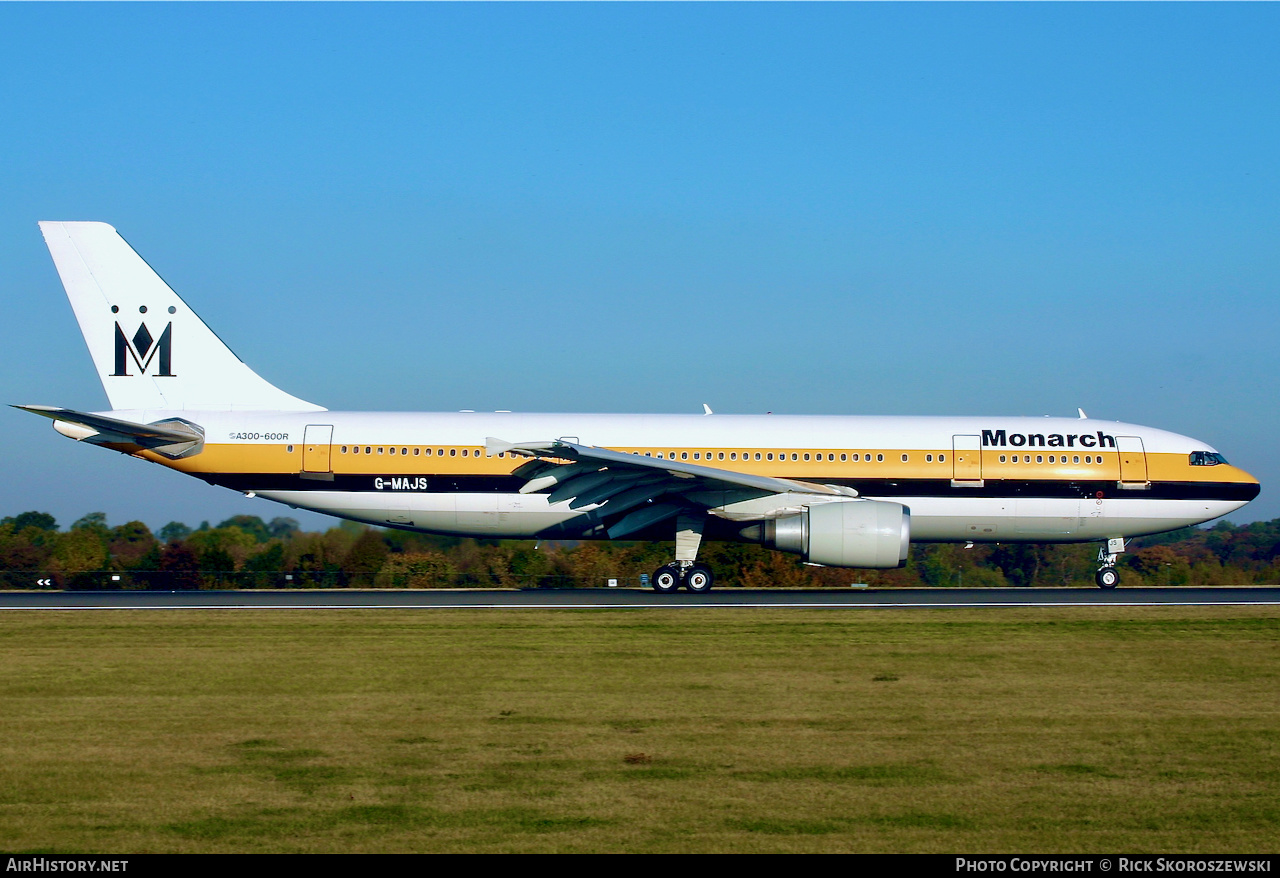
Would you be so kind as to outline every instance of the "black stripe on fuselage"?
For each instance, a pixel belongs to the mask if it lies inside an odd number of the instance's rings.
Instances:
[[[881,480],[859,479],[829,479],[821,483],[851,487],[863,495],[881,498],[908,497],[971,498],[1049,498],[1082,499],[1106,498],[1186,500],[1250,501],[1258,495],[1260,487],[1256,482],[1153,482],[1147,488],[1119,489],[1115,480],[986,480],[982,486],[954,487],[950,480],[896,479]],[[442,494],[459,493],[518,493],[525,480],[513,476],[495,475],[400,476],[396,475],[334,475],[332,479],[301,476],[297,474],[225,474],[197,474],[208,483],[243,492],[300,491]]]

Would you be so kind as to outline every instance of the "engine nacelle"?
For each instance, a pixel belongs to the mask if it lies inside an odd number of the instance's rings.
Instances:
[[[908,508],[898,503],[872,500],[849,500],[816,504],[799,513],[782,516],[742,531],[744,538],[759,540],[769,547],[802,555],[806,561],[827,566],[866,568],[892,568],[905,566],[908,557],[910,533],[910,513]]]

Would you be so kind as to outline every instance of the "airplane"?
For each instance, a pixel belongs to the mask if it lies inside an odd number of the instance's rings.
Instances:
[[[1131,538],[1198,524],[1240,509],[1261,491],[1258,481],[1204,442],[1158,429],[1079,416],[1073,418],[804,416],[715,414],[659,415],[335,412],[285,393],[248,368],[110,225],[94,222],[39,223],[110,403],[111,411],[85,412],[38,404],[15,406],[49,419],[63,436],[139,458],[245,494],[377,526],[479,538],[674,540],[674,558],[651,575],[655,592],[707,592],[715,573],[697,559],[704,539],[756,542],[816,565],[888,569],[905,565],[911,542],[1100,542],[1096,583],[1107,590],[1118,585],[1117,558]]]

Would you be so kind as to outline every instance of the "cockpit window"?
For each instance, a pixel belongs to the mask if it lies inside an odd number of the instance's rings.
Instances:
[[[1228,462],[1222,454],[1214,452],[1204,451],[1195,451],[1190,453],[1189,459],[1192,466],[1213,466],[1221,464],[1227,464]]]

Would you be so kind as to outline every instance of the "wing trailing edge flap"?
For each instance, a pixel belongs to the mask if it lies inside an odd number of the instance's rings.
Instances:
[[[673,518],[685,510],[684,506],[674,503],[665,502],[646,505],[632,511],[606,530],[610,539],[619,539],[668,519]]]
[[[486,440],[486,452],[492,455],[501,452],[534,458],[516,469],[513,474],[526,480],[520,493],[550,492],[549,501],[553,503],[571,499],[571,509],[602,503],[601,512],[606,515],[628,513],[608,529],[613,539],[657,523],[690,506],[708,508],[691,495],[731,491],[737,496],[788,494],[817,495],[828,498],[859,496],[851,488],[757,475],[594,447],[561,440],[513,443],[491,437]],[[664,496],[683,499],[683,505],[671,502],[645,504]]]
[[[98,445],[132,445],[154,451],[169,459],[181,459],[199,454],[203,449],[205,439],[204,428],[183,418],[171,418],[147,424],[142,424],[102,415],[49,406],[31,405],[15,405],[14,407],[53,420],[55,430],[68,437]]]

